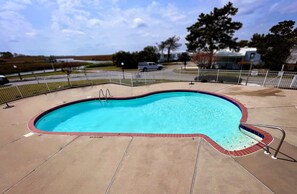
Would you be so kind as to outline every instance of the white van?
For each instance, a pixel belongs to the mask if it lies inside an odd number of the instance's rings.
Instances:
[[[144,71],[144,72],[152,70],[159,70],[163,69],[163,65],[155,63],[156,62],[139,62],[138,64],[138,68],[140,71]]]

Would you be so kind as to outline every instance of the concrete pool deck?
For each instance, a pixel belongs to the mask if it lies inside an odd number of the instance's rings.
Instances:
[[[0,119],[1,123],[0,134],[0,189],[2,193],[130,193],[250,193],[296,193],[297,186],[297,90],[283,90],[274,88],[252,87],[222,84],[198,83],[191,85],[187,83],[164,83],[138,87],[129,87],[111,84],[72,89],[33,97],[12,102],[15,107],[8,109],[0,109]],[[97,96],[100,88],[110,90],[112,95],[116,97],[125,96],[133,96],[160,90],[177,89],[194,89],[212,92],[229,96],[243,103],[248,109],[248,122],[282,126],[288,132],[278,160],[271,159],[270,155],[265,155],[262,150],[244,157],[233,157],[222,154],[213,148],[208,142],[201,138],[123,137],[102,137],[47,135],[35,134],[24,137],[30,132],[27,127],[28,121],[37,114],[55,106],[72,101]],[[275,148],[281,136],[279,131],[261,128],[274,136],[274,140],[270,147]]]

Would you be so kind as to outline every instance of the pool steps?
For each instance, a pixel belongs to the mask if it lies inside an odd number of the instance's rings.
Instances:
[[[282,132],[282,137],[280,142],[278,146],[274,155],[270,157],[273,159],[277,159],[277,154],[278,154],[283,142],[285,138],[286,134],[285,130],[279,126],[270,125],[258,124],[253,124],[241,122],[240,132],[241,131],[242,131],[241,129],[247,130],[245,128],[241,128],[243,124],[244,125],[248,125],[252,126],[261,127],[272,129],[276,129]],[[269,153],[270,155],[269,147],[267,143],[265,146],[266,149],[264,153],[268,155]],[[249,136],[248,134],[244,133],[244,134]],[[258,135],[257,133],[256,135]]]

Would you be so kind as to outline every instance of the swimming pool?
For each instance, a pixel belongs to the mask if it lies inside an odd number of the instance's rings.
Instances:
[[[268,135],[264,132],[260,132],[256,129],[252,129],[241,126],[240,122],[246,119],[247,113],[243,105],[229,98],[204,92],[182,90],[177,91],[167,91],[152,93],[146,95],[128,98],[123,98],[117,99],[113,98],[106,101],[101,101],[97,99],[90,99],[77,102],[73,102],[60,107],[56,107],[37,116],[31,122],[30,129],[43,133],[66,134],[97,135],[121,135],[166,136],[185,136],[190,137],[201,136],[211,142],[214,147],[231,152],[242,150],[255,146]],[[241,132],[240,127],[247,131],[252,138]]]

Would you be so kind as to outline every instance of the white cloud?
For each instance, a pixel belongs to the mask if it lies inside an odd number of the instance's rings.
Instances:
[[[148,26],[147,25],[143,19],[139,18],[134,18],[133,21],[133,28],[140,28]]]
[[[270,11],[280,13],[297,13],[297,1],[293,1],[289,2],[279,1],[280,2],[276,2],[270,7]]]
[[[8,35],[12,35],[20,38],[27,34],[25,33],[27,32],[35,32],[35,30],[32,26],[30,22],[27,21],[23,15],[17,12],[13,11],[2,11],[4,12],[0,12],[0,27],[2,35],[2,37],[7,37]]]
[[[161,10],[162,15],[166,17],[172,21],[175,22],[182,20],[186,18],[186,15],[181,12],[181,10],[179,10],[176,6],[172,4],[168,4],[167,7],[163,8],[163,10]]]
[[[77,30],[66,29],[62,29],[62,31],[60,32],[67,34],[81,35],[86,34],[84,32]]]
[[[23,53],[32,52],[37,53],[43,51],[49,54],[89,54],[112,53],[118,50],[134,51],[139,50],[148,45],[155,45],[156,42],[162,41],[173,35],[180,35],[182,44],[184,37],[187,32],[186,28],[196,22],[197,17],[201,12],[208,13],[215,7],[221,7],[226,4],[229,0],[212,1],[198,0],[190,0],[184,3],[177,1],[160,1],[156,0],[148,1],[108,0],[36,0],[32,1],[28,0],[11,0],[3,2],[0,8],[0,49],[6,50],[12,48],[19,50],[23,49]],[[255,32],[265,33],[265,29],[269,30],[270,27],[280,21],[277,14],[282,15],[281,19],[286,18],[284,13],[296,13],[297,8],[297,4],[296,0],[231,0],[239,10],[238,14],[234,17],[234,21],[239,21],[243,23],[243,27],[237,34],[239,38],[249,38]],[[17,51],[12,49],[12,53]]]
[[[146,32],[147,33],[143,33],[142,36],[144,37],[155,38],[159,38],[159,35]]]
[[[88,27],[92,28],[93,27],[100,26],[101,20],[94,18],[90,19],[89,18],[87,25]]]
[[[242,16],[246,15],[250,15],[255,13],[256,12],[260,9],[263,9],[263,5],[265,7],[267,7],[269,0],[243,0],[245,1],[237,0],[233,0],[232,2],[234,7],[238,8],[239,10],[237,14],[238,15],[242,15]],[[229,2],[229,0],[223,0],[222,2],[222,6],[223,6]]]
[[[32,38],[36,36],[37,34],[38,33],[34,30],[33,30],[29,32],[24,33],[27,35],[27,36]]]
[[[22,3],[25,4],[29,4],[27,5],[32,4],[32,1],[30,0],[16,0],[16,2]]]
[[[5,10],[18,11],[24,9],[26,6],[22,4],[20,4],[16,2],[10,1],[8,1],[3,4],[2,5],[0,8],[0,10]]]

